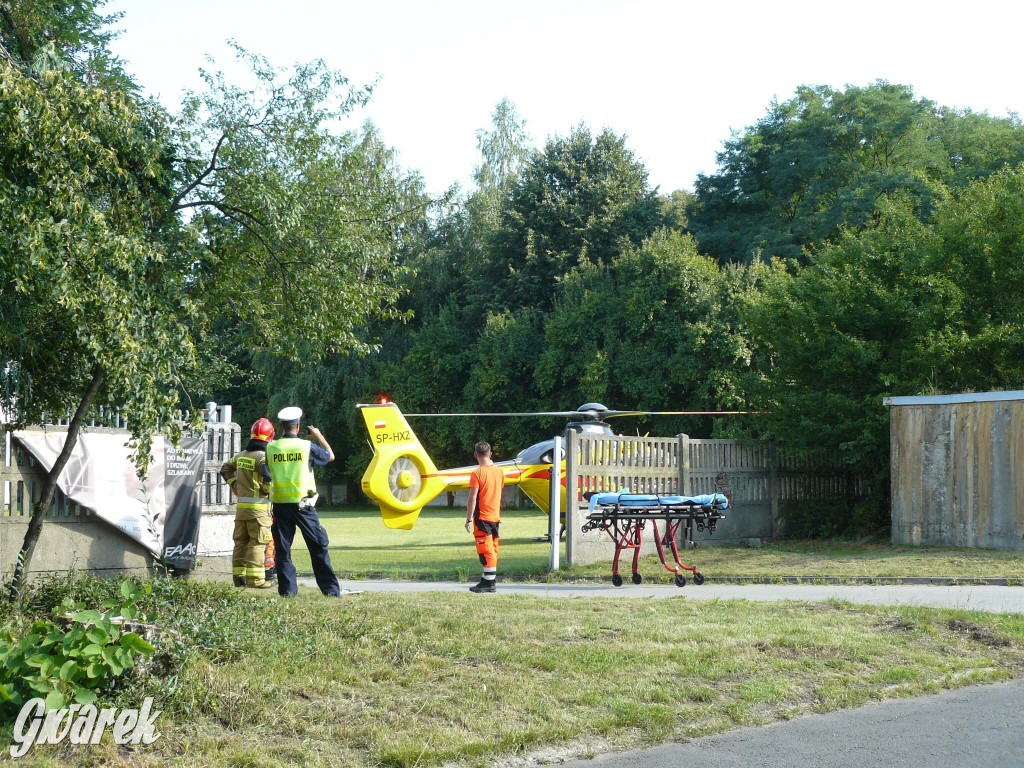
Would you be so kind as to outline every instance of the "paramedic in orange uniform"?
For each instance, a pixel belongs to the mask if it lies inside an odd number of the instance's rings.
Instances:
[[[480,582],[469,589],[475,593],[496,591],[496,576],[499,542],[500,505],[505,476],[501,469],[493,464],[491,446],[486,442],[478,442],[475,447],[475,457],[480,466],[470,475],[466,530],[473,533],[480,561],[483,566],[483,574]]]

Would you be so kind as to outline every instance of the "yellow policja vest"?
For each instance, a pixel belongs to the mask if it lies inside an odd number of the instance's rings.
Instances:
[[[310,445],[309,441],[293,437],[286,437],[267,444],[267,464],[273,480],[271,488],[271,502],[296,503],[311,492],[316,493],[315,479],[309,465]]]

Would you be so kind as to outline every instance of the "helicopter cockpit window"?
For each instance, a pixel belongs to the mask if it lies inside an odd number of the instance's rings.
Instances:
[[[540,458],[540,463],[544,464],[547,463],[552,463],[552,459],[553,451],[549,450],[543,453]],[[560,450],[560,455],[562,460],[566,459],[565,458],[565,450],[563,446]]]

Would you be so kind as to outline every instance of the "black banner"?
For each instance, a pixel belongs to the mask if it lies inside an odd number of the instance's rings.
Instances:
[[[171,566],[177,569],[191,570],[195,568],[201,515],[201,504],[199,496],[199,483],[203,475],[206,453],[205,442],[202,437],[183,437],[177,449],[167,441],[165,451],[165,473],[164,484],[166,503],[164,527],[164,560]]]

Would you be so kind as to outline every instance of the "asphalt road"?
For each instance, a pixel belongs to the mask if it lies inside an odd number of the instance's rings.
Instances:
[[[737,599],[757,601],[789,600],[815,602],[837,599],[861,604],[916,605],[996,612],[1024,613],[1024,586],[964,585],[950,586],[928,585],[747,585],[706,583],[697,587],[691,583],[682,588],[671,585],[626,585],[616,588],[608,584],[528,584],[499,582],[497,594],[510,594],[565,598],[647,598],[660,599],[674,597],[703,600],[718,599]],[[467,591],[469,583],[402,581],[342,581],[342,587],[352,590],[417,592],[426,591]],[[303,578],[298,583],[315,588],[315,580]],[[489,599],[491,595],[480,595],[481,599]]]
[[[1024,768],[1024,680],[980,686],[910,699],[891,700],[854,709],[804,717],[762,727],[736,729],[719,735],[642,750],[603,754],[589,760],[578,760],[562,763],[569,768],[676,768],[687,765],[714,768],[926,768]],[[881,586],[813,585],[689,585],[683,588],[661,585],[525,584],[498,583],[498,593],[566,598],[664,598],[817,601],[836,599],[862,604],[921,605],[995,612],[1024,613],[1024,587],[978,585],[968,586],[904,585]],[[469,584],[449,582],[344,581],[341,587],[355,591],[466,591]],[[299,582],[315,587],[313,580],[304,578]]]
[[[796,768],[1007,768],[1024,766],[1024,730],[1020,723],[1024,705],[1024,681],[979,686],[913,699],[890,700],[856,709],[809,716],[762,727],[737,729],[723,734],[641,750],[605,754],[589,760],[564,762],[565,768],[676,768],[689,765],[705,768],[749,768],[753,766]]]

